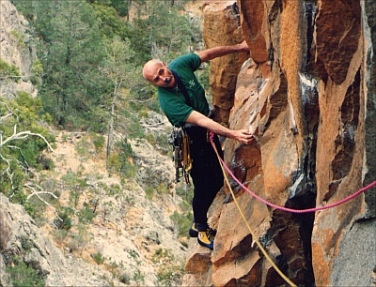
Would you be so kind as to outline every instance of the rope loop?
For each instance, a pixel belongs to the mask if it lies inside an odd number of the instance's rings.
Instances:
[[[291,286],[297,287],[276,265],[270,257],[260,242],[256,239],[255,235],[243,213],[233,191],[228,179],[227,175],[225,171],[246,191],[253,197],[267,205],[277,209],[289,212],[296,213],[304,213],[313,212],[330,208],[337,206],[346,202],[354,198],[360,194],[375,186],[376,186],[376,181],[360,189],[356,192],[345,198],[334,203],[324,206],[313,208],[298,210],[276,205],[267,201],[251,191],[244,184],[239,181],[231,171],[229,167],[225,164],[224,160],[220,157],[214,143],[214,138],[215,134],[211,131],[209,134],[209,139],[219,161],[224,177],[224,179],[230,191],[235,204],[238,210],[254,241],[257,245],[265,257],[278,274]]]
[[[370,189],[376,185],[376,181],[375,181],[364,187],[360,189],[354,193],[343,199],[328,205],[313,208],[303,209],[299,210],[277,205],[267,201],[253,192],[249,189],[241,182],[240,182],[225,163],[223,159],[220,158],[219,160],[228,173],[237,184],[242,187],[245,191],[258,200],[267,205],[276,209],[288,212],[295,213],[303,213],[314,212],[323,210],[338,206],[356,197],[362,193]],[[212,141],[214,134],[210,138],[213,146],[213,141]],[[215,149],[215,146],[212,147]]]

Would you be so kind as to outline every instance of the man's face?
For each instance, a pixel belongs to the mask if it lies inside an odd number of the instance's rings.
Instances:
[[[152,84],[159,87],[170,88],[172,88],[176,86],[175,78],[171,72],[168,68],[166,64],[162,62],[157,62],[152,60],[145,64],[143,73],[146,80]]]

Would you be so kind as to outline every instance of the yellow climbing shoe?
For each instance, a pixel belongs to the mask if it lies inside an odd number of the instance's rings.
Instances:
[[[198,237],[199,230],[196,227],[194,222],[189,231],[189,236],[192,237]],[[209,227],[207,230],[208,233],[209,231],[209,238],[211,238],[215,236],[217,232],[218,231]]]
[[[212,250],[213,250],[213,244],[214,238],[208,233],[210,233],[208,229],[207,231],[199,231],[198,234],[197,240],[200,245],[208,248]]]

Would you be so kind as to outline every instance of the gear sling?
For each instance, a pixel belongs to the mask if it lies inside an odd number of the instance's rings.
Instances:
[[[186,183],[190,185],[189,174],[192,167],[192,161],[190,156],[189,137],[183,127],[178,127],[174,126],[174,127],[169,138],[169,142],[173,147],[173,161],[174,159],[176,173],[175,178],[175,183],[179,182],[182,175],[183,175]],[[178,87],[184,95],[187,103],[190,107],[191,102],[187,91],[183,83],[178,75],[173,71],[171,71],[175,78],[177,82]]]

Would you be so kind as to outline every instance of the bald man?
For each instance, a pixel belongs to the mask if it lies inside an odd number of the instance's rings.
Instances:
[[[209,118],[209,104],[205,96],[205,92],[194,73],[202,63],[227,54],[239,52],[249,52],[248,45],[244,43],[228,46],[220,46],[202,51],[184,55],[173,60],[168,65],[159,59],[152,59],[143,66],[143,77],[151,84],[158,88],[158,97],[161,108],[173,126],[183,127],[189,137],[190,143],[190,153],[192,161],[192,168],[190,173],[194,186],[194,195],[192,205],[194,218],[194,222],[189,232],[191,237],[197,237],[198,244],[213,250],[214,238],[216,231],[209,227],[207,217],[208,210],[218,192],[223,185],[223,174],[216,155],[207,137],[208,131],[218,135],[234,139],[244,144],[249,144],[255,139],[246,129],[240,130],[230,130]],[[217,136],[215,136],[214,141],[220,156],[224,156]],[[186,90],[187,95],[182,91]]]

